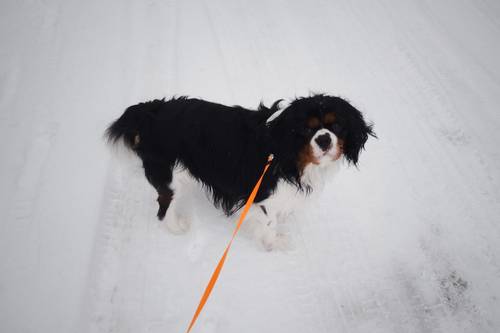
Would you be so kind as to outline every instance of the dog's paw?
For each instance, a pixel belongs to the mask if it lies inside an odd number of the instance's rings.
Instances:
[[[267,251],[279,250],[280,251],[287,252],[293,250],[293,246],[286,236],[278,233],[272,242],[263,242],[264,246],[265,247]]]
[[[174,214],[170,215],[169,215],[167,211],[166,222],[166,226],[171,233],[178,235],[183,235],[187,233],[189,231],[190,227],[189,222],[187,218],[175,216]]]

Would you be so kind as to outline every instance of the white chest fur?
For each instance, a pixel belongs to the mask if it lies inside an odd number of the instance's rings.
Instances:
[[[295,186],[282,180],[278,185],[275,191],[270,197],[263,201],[252,205],[245,220],[245,228],[252,238],[261,241],[268,250],[278,249],[287,250],[290,248],[290,244],[285,237],[277,233],[277,221],[283,219],[292,212],[320,196],[323,191],[326,182],[331,180],[342,164],[342,159],[318,165],[310,163],[305,169],[301,181],[303,185],[303,189],[299,189]]]

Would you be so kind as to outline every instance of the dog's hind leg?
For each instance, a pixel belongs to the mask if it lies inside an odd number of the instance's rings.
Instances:
[[[159,205],[157,216],[159,220],[163,220],[170,205],[172,201],[174,196],[174,192],[170,185],[172,182],[173,175],[172,168],[169,163],[159,163],[150,159],[143,159],[143,165],[146,177],[150,184],[157,190],[158,196],[157,201]]]
[[[174,194],[171,200],[168,210],[166,211],[165,222],[166,227],[174,234],[185,234],[190,228],[188,215],[190,210],[189,208],[191,192],[190,191],[190,185],[192,181],[187,171],[183,170],[174,170],[172,183],[168,186]]]
[[[143,164],[148,181],[154,186],[158,193],[157,199],[159,206],[157,216],[159,220],[165,220],[166,227],[174,234],[185,234],[189,229],[189,225],[187,215],[186,202],[188,198],[186,189],[190,180],[188,172],[181,168],[174,167],[174,163],[169,163],[165,161],[161,163],[148,159],[144,159]]]
[[[155,186],[156,189],[158,193],[158,196],[157,201],[159,205],[157,216],[159,220],[163,220],[173,198],[174,192],[169,188],[164,189],[164,188],[159,186]]]

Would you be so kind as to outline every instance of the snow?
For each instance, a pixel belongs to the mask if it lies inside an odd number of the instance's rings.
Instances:
[[[343,96],[367,114],[380,139],[369,139],[359,169],[345,166],[317,202],[291,215],[281,227],[295,247],[291,252],[267,252],[240,233],[236,237],[218,281],[192,332],[497,332],[500,325],[500,151],[497,147],[500,121],[500,2],[490,0],[426,1],[409,0],[355,1],[199,1],[111,1],[11,0],[0,3],[0,142],[0,275],[0,332],[186,332],[209,278],[231,237],[236,219],[227,219],[208,203],[203,193],[193,186],[193,219],[191,229],[184,237],[171,234],[155,219],[156,197],[138,165],[118,163],[101,138],[106,127],[130,105],[150,99],[184,94],[226,104],[256,107],[261,99],[268,104],[278,99],[307,95],[311,91]]]

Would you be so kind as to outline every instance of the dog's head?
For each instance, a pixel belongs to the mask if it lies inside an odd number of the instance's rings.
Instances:
[[[357,165],[359,156],[369,135],[375,136],[371,124],[366,123],[361,112],[340,97],[334,97],[321,94],[317,94],[309,97],[299,98],[291,102],[287,108],[278,111],[270,117],[267,123],[270,140],[271,151],[276,155],[278,162],[281,158],[281,167],[288,163],[293,163],[301,175],[306,167],[311,163],[321,166],[334,162],[343,157],[351,164]]]

